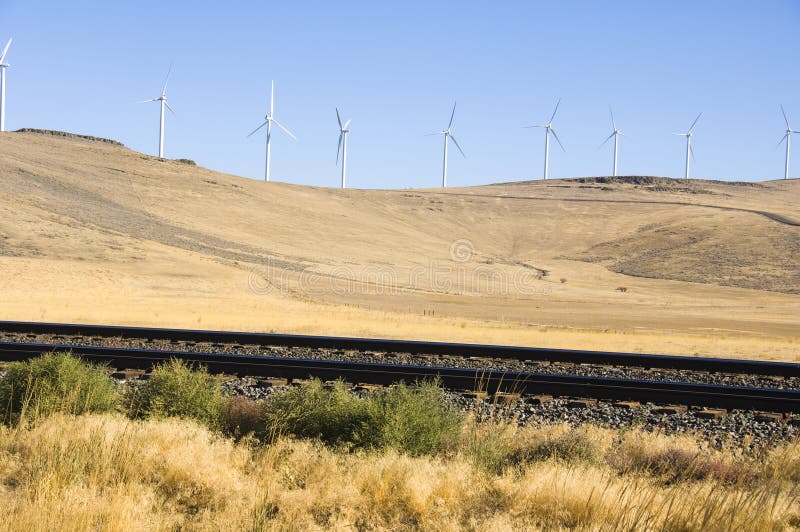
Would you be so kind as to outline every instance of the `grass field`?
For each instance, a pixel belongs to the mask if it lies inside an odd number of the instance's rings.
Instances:
[[[313,442],[283,439],[265,448],[223,438],[194,423],[177,419],[132,421],[118,415],[93,415],[80,417],[55,416],[29,429],[0,429],[1,526],[6,530],[136,530],[397,529],[466,530],[553,529],[779,530],[800,526],[797,485],[800,480],[800,453],[796,446],[780,448],[757,460],[705,450],[695,441],[632,432],[619,434],[595,428],[571,433],[560,427],[521,431],[511,428],[486,427],[478,434],[465,434],[465,442],[482,440],[484,453],[498,444],[487,443],[486,431],[504,434],[505,444],[522,446],[547,442],[550,452],[522,464],[497,470],[487,469],[467,443],[446,457],[411,457],[392,451],[351,453],[333,450]]]

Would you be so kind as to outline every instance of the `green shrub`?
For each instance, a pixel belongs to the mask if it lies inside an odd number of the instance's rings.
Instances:
[[[394,387],[383,389],[368,400],[370,416],[362,431],[361,438],[363,443],[369,447],[384,448],[388,447],[402,450],[412,455],[431,454],[442,450],[447,442],[456,438],[461,426],[461,415],[444,402],[441,388],[435,383],[425,382],[412,388],[402,383]]]
[[[369,415],[366,402],[348,392],[343,383],[337,382],[331,389],[326,389],[321,381],[315,379],[309,383],[274,394],[265,401],[263,410],[264,436],[270,437],[281,434],[289,434],[302,438],[318,438],[324,442],[332,445],[360,443],[361,434],[360,429],[367,420]]]
[[[79,358],[67,353],[48,353],[28,361],[12,363],[8,366],[4,375],[0,380],[0,418],[5,423],[15,423],[23,419],[34,421],[57,412],[76,414],[113,411],[117,407],[118,394],[106,368],[84,362]]]
[[[341,381],[328,389],[317,379],[309,383],[274,395],[265,402],[263,413],[264,433],[268,438],[283,433],[302,438],[317,438],[328,444],[371,449],[394,448],[413,455],[429,454],[442,450],[449,439],[457,437],[461,424],[461,415],[443,402],[442,389],[435,383],[426,383],[411,387],[401,384],[362,398],[350,393]]]
[[[479,423],[472,419],[466,425],[458,445],[458,450],[479,467],[494,474],[502,474],[505,469],[511,465],[510,458],[520,446],[514,444],[519,440],[514,425],[493,421]]]
[[[155,367],[149,380],[140,386],[130,389],[128,400],[130,414],[134,417],[152,417],[156,418],[175,417],[193,419],[214,428],[219,427],[220,417],[224,401],[220,379],[208,373],[205,366],[195,370],[187,363],[179,359],[172,359]]]

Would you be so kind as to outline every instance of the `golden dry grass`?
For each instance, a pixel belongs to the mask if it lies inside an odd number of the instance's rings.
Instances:
[[[583,428],[573,434],[567,427],[527,428],[488,426],[469,429],[460,447],[444,457],[413,458],[392,452],[378,454],[335,452],[313,442],[282,440],[268,448],[230,441],[192,423],[178,420],[133,421],[118,415],[56,416],[26,428],[0,428],[0,526],[6,530],[138,530],[401,529],[462,530],[558,529],[775,530],[800,525],[797,484],[800,474],[800,450],[796,446],[783,447],[758,458],[701,449],[693,439]],[[492,472],[475,461],[475,441],[497,448],[501,441],[506,451],[551,442],[552,455]],[[703,474],[676,478],[650,467],[668,449],[702,457]],[[571,453],[564,441],[579,442],[589,452]]]

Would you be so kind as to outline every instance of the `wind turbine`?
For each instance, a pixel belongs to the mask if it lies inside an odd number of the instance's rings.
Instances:
[[[298,140],[290,131],[274,118],[274,81],[272,81],[271,88],[269,112],[264,118],[264,122],[260,125],[247,136],[248,138],[266,125],[267,126],[266,147],[265,180],[265,181],[270,182],[270,145],[272,125],[274,123],[293,139]]]
[[[613,131],[605,140],[600,146],[601,147],[607,143],[613,136],[614,140],[614,147],[613,170],[613,176],[617,176],[618,160],[618,142],[619,136],[624,134],[616,127],[612,108],[609,106]]]
[[[7,43],[0,54],[0,132],[5,132],[5,82],[6,68],[10,66],[9,64],[5,63],[5,58],[12,41],[10,37]]]
[[[686,136],[686,150],[685,173],[685,179],[689,180],[690,174],[690,157],[693,158],[694,157],[693,152],[691,145],[692,130],[702,115],[702,112],[700,112],[686,133],[678,133],[674,135],[681,136]]]
[[[550,119],[546,124],[541,125],[523,126],[529,128],[540,127],[545,128],[546,135],[545,138],[545,146],[544,169],[543,179],[545,180],[548,178],[549,168],[549,136],[552,134],[564,152],[566,151],[552,126],[552,121],[553,121],[560,104],[561,99],[559,98]]]
[[[342,168],[341,187],[342,189],[346,188],[346,175],[347,153],[347,138],[349,131],[349,125],[351,120],[348,120],[343,124],[337,107],[336,112],[340,132],[337,150],[337,165],[338,163],[340,149],[342,153]]]
[[[791,129],[787,116],[781,104],[781,109],[787,128],[784,136],[778,144],[779,146],[785,139],[786,143],[785,164],[785,175],[784,179],[789,179],[790,151],[790,143],[791,135],[794,133],[800,134],[800,131],[796,131]]]
[[[456,103],[455,102],[452,110],[451,117],[447,129],[431,133],[428,135],[436,135],[440,134],[444,135],[443,169],[442,188],[446,188],[447,178],[448,145],[448,140],[452,140],[455,145],[464,158],[466,158],[466,156],[462,149],[453,135],[451,131],[454,119],[454,115],[456,107]]]
[[[160,96],[156,98],[139,102],[140,103],[147,103],[156,101],[160,101],[160,117],[159,140],[159,145],[158,158],[164,158],[164,143],[165,107],[171,111],[174,115],[175,113],[167,101],[166,91],[167,85],[171,71],[172,65],[170,65],[168,72],[163,85],[162,91]]]

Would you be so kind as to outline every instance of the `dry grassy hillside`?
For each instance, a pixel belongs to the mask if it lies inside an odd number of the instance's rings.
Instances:
[[[594,178],[501,184],[463,189],[389,191],[329,189],[260,182],[211,171],[181,162],[160,160],[111,143],[28,132],[0,134],[0,318],[129,323],[195,327],[436,338],[528,344],[796,358],[800,325],[800,184],[797,180],[748,183],[667,180],[659,178]]]

